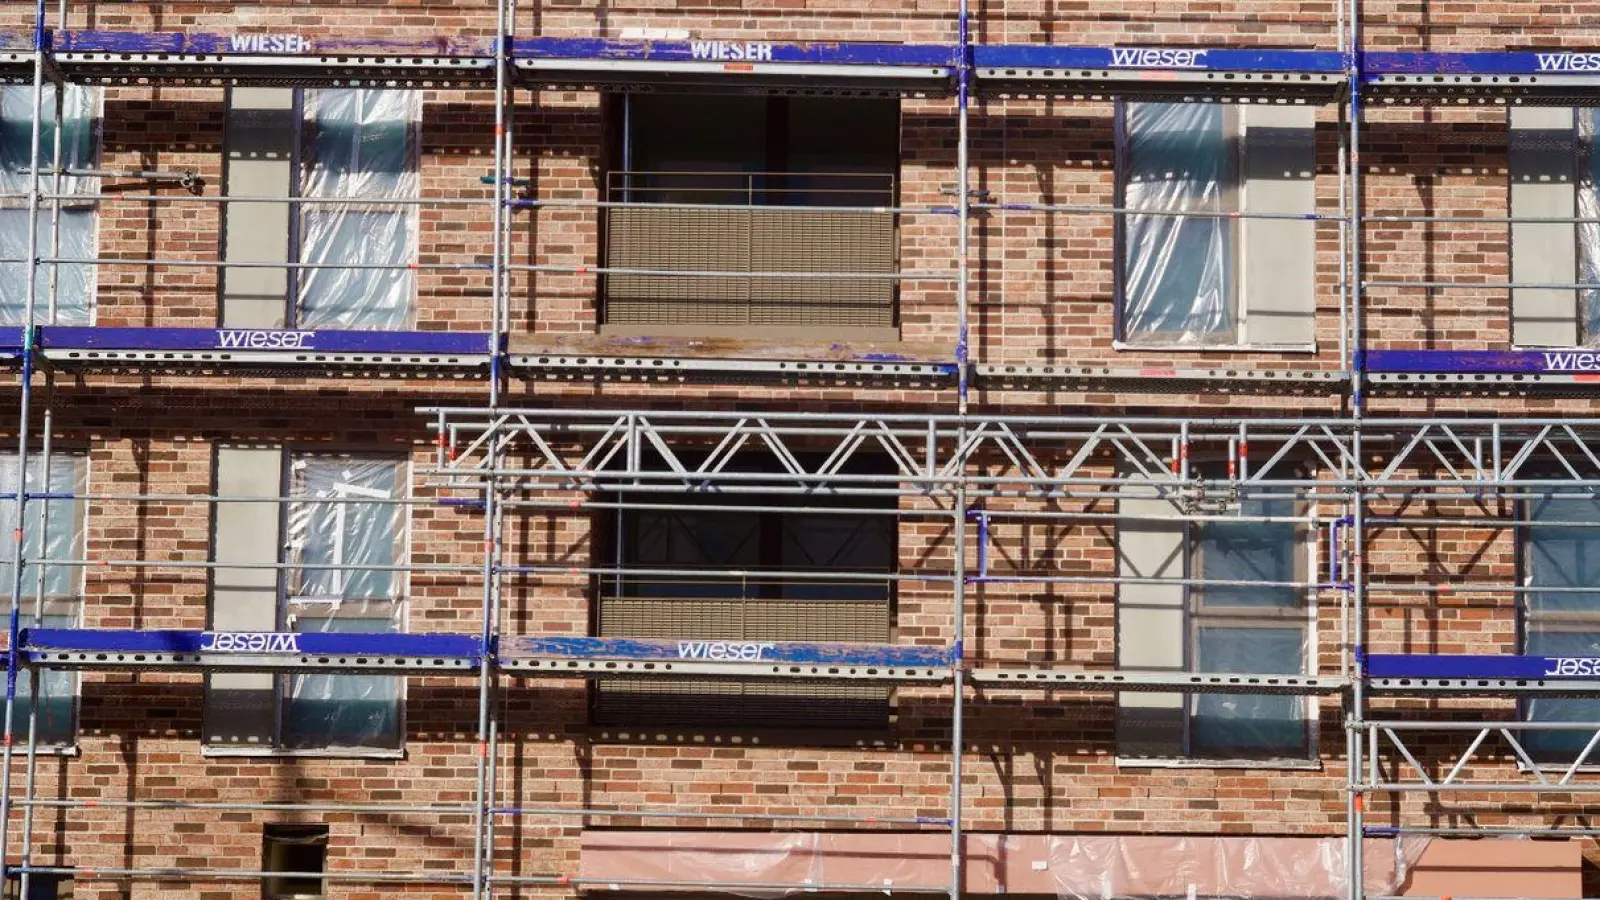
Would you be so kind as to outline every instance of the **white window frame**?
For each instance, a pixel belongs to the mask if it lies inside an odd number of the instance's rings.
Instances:
[[[393,454],[309,450],[288,446],[282,449],[280,496],[285,497],[280,516],[280,570],[277,606],[278,628],[292,630],[296,605],[319,604],[339,606],[338,598],[291,595],[287,588],[292,573],[288,558],[291,540],[288,531],[289,510],[302,499],[293,494],[293,464],[298,459],[347,459],[357,462],[391,462],[397,466],[397,483],[400,487],[400,534],[397,544],[409,559],[413,532],[412,509],[413,460]],[[269,744],[223,744],[201,743],[201,758],[251,757],[385,759],[400,759],[406,756],[407,716],[409,679],[404,675],[377,676],[397,679],[396,745],[392,747],[290,747],[285,745],[286,694],[294,674],[280,673],[274,676],[273,743]],[[410,633],[412,570],[407,568],[397,573],[396,617],[401,633]],[[353,492],[367,493],[365,489],[350,484]]]
[[[1183,693],[1182,754],[1165,757],[1133,757],[1116,753],[1115,764],[1120,768],[1247,769],[1322,770],[1319,739],[1320,697],[1314,693],[1292,695],[1301,699],[1306,734],[1305,755],[1256,758],[1207,757],[1193,755],[1192,744],[1193,721],[1202,691],[1161,693]],[[1230,627],[1278,627],[1272,620],[1303,627],[1305,652],[1300,675],[1313,676],[1318,665],[1317,588],[1300,587],[1303,601],[1299,609],[1275,611],[1270,608],[1221,607],[1237,611],[1240,623]],[[1198,650],[1200,609],[1204,606],[1203,586],[1182,584],[1184,671],[1193,673]],[[1303,529],[1299,549],[1296,581],[1315,583],[1314,574],[1318,572],[1318,529],[1309,524],[1295,526]],[[1206,523],[1174,518],[1183,528],[1183,579],[1198,578],[1201,546],[1194,532]],[[1315,501],[1295,501],[1309,521],[1315,522],[1317,506]]]

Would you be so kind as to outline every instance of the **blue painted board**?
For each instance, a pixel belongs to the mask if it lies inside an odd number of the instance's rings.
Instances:
[[[959,64],[959,51],[952,45],[926,45],[824,42],[802,43],[778,43],[763,41],[686,40],[682,41],[624,41],[581,38],[531,38],[512,41],[512,59],[581,60],[611,60],[653,62],[707,62],[782,63],[829,65],[894,66],[925,68],[948,67]]]
[[[1347,68],[1345,55],[1337,52],[1309,50],[1255,50],[1212,48],[1148,47],[1081,47],[1032,44],[1028,45],[981,45],[973,48],[973,64],[979,68],[1000,68],[1115,69],[1232,72],[1258,72],[1340,74]]]
[[[277,56],[358,56],[493,57],[492,39],[458,36],[419,40],[403,40],[369,37],[310,36],[288,31],[276,32],[200,33],[79,30],[55,32],[52,45],[57,52]]]
[[[296,330],[200,328],[115,328],[46,326],[39,329],[39,346],[43,349],[277,352],[328,352],[420,354],[488,354],[489,337],[488,333],[351,330]]]
[[[1374,654],[1366,657],[1366,675],[1371,678],[1519,679],[1524,680],[1563,679],[1600,679],[1600,657],[1558,657],[1491,655],[1390,655]]]
[[[702,662],[760,664],[775,663],[913,668],[950,666],[953,652],[948,648],[873,644],[707,640],[615,639],[584,637],[502,637],[499,658],[504,661],[535,658],[546,659]]]
[[[474,636],[439,634],[301,633],[222,632],[169,630],[23,629],[19,647],[25,654],[50,651],[128,653],[197,653],[225,655],[361,655],[365,656],[479,658],[481,641]]]
[[[1537,351],[1460,351],[1438,350],[1395,351],[1375,350],[1365,352],[1363,359],[1366,371],[1381,373],[1533,373],[1600,374],[1600,354],[1593,347]]]
[[[1363,54],[1362,74],[1367,77],[1382,75],[1434,75],[1600,74],[1600,52],[1563,50],[1544,52],[1476,52],[1454,53],[1422,52],[1368,52]]]

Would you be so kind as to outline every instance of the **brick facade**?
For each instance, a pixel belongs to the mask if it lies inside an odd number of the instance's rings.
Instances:
[[[202,679],[194,674],[85,674],[75,752],[42,756],[32,796],[86,804],[31,811],[34,864],[94,868],[258,869],[263,823],[327,823],[329,872],[468,872],[474,841],[471,813],[262,812],[95,808],[93,800],[469,805],[477,779],[477,679],[429,676],[407,680],[402,759],[212,757],[201,752]],[[56,447],[86,451],[90,464],[84,628],[206,628],[212,491],[217,443],[406,453],[418,469],[431,465],[435,446],[418,407],[483,405],[483,379],[64,373],[35,376],[34,441],[45,406]],[[946,815],[949,795],[951,705],[948,687],[899,687],[889,730],[867,735],[592,726],[584,681],[501,679],[495,694],[498,806],[534,809],[664,806],[768,814]],[[1346,830],[1345,732],[1338,695],[1316,701],[1316,760],[1302,767],[1147,768],[1117,763],[1114,693],[983,689],[965,704],[964,824],[970,831],[1335,836]],[[1239,367],[1280,372],[1339,371],[1341,252],[1337,222],[1317,226],[1317,350],[1295,353],[1116,351],[1110,215],[992,211],[971,222],[971,345],[975,362],[1014,365]],[[1372,592],[1369,645],[1374,652],[1517,653],[1517,610],[1510,592],[1448,589],[1451,584],[1514,585],[1520,571],[1512,531],[1467,525],[1379,525],[1364,552],[1367,578],[1438,589]],[[439,89],[424,92],[421,196],[480,203],[422,210],[418,263],[464,267],[417,274],[418,330],[489,330],[490,208],[494,110],[487,90]],[[615,37],[632,28],[689,28],[698,38],[949,43],[956,27],[950,3],[834,0],[555,0],[517,10],[517,36]],[[1276,0],[1091,3],[1004,0],[974,5],[974,40],[1001,43],[1224,45],[1336,49],[1338,2]],[[1509,197],[1504,109],[1401,107],[1370,110],[1358,165],[1367,215],[1503,216]],[[1114,109],[1110,101],[986,98],[971,112],[971,183],[1000,202],[1108,206],[1114,204]],[[489,2],[72,3],[68,26],[115,30],[249,31],[406,38],[494,35],[496,10]],[[965,650],[972,665],[1112,669],[1117,659],[1116,590],[1106,583],[978,584],[967,592]],[[921,385],[687,383],[511,378],[502,402],[527,407],[953,412],[951,392]],[[222,182],[223,88],[109,86],[100,123],[101,163],[107,169],[194,170],[215,198]],[[1577,3],[1416,4],[1375,0],[1362,5],[1369,49],[1493,49],[1598,43],[1600,19]],[[973,394],[973,412],[1102,417],[1131,414],[1341,416],[1349,397],[1330,391],[1165,392],[984,382]],[[598,93],[515,90],[512,172],[533,200],[601,200],[606,122]],[[476,633],[483,590],[481,513],[422,502],[411,507],[410,631]],[[1506,291],[1373,288],[1365,296],[1366,348],[1507,349],[1511,334]],[[1365,231],[1365,279],[1508,280],[1507,226],[1378,222]],[[143,184],[106,178],[98,228],[101,257],[216,260],[221,205],[118,200]],[[219,280],[209,267],[100,266],[97,325],[215,326]],[[590,273],[511,271],[508,330],[513,347],[598,347],[596,278]],[[990,556],[995,566],[1093,579],[1117,575],[1115,524],[1011,519],[996,526]],[[947,205],[956,162],[954,101],[931,97],[902,103],[900,201],[907,208]],[[507,574],[501,586],[500,629],[505,634],[589,634],[591,583],[583,574]],[[600,517],[573,496],[574,510],[508,514],[502,541],[509,566],[591,567]],[[553,206],[511,213],[512,266],[595,267],[603,260],[595,210]],[[584,818],[502,815],[492,837],[496,873],[520,876],[575,874]],[[1406,799],[1407,822],[1525,824],[1593,812],[1583,796],[1462,795]],[[1590,398],[1374,394],[1370,410],[1378,415],[1595,415]],[[918,354],[950,356],[958,333],[954,286],[933,280],[901,286],[901,339]],[[905,582],[896,594],[896,640],[942,647],[953,639],[948,583]],[[256,896],[253,882],[177,877],[78,881],[78,898]],[[926,214],[901,221],[901,268],[954,273],[954,219]],[[956,551],[949,519],[905,515],[898,529],[900,571],[949,569]],[[1331,105],[1317,113],[1318,211],[1337,212],[1341,117]],[[1342,594],[1316,594],[1315,655],[1321,674],[1340,673]],[[329,898],[466,897],[468,886],[334,882]],[[1391,701],[1397,708],[1465,719],[1514,715],[1512,700]],[[569,896],[570,886],[499,886],[495,896]],[[1368,514],[1435,517],[1444,507],[1413,501]],[[754,340],[738,352],[783,359],[789,347]],[[0,2],[0,23],[28,22],[32,7]],[[622,817],[590,820],[592,827],[655,827],[663,823]],[[1075,507],[1020,499],[990,505],[1032,511]],[[1397,824],[1396,810],[1373,801],[1372,821]],[[412,488],[419,502],[441,494],[419,475]],[[21,757],[12,764],[13,797],[23,794]],[[1319,566],[1330,554],[1325,531],[1314,536]],[[22,846],[16,810],[9,859]],[[113,494],[194,498],[129,501]],[[15,422],[15,390],[0,419]]]

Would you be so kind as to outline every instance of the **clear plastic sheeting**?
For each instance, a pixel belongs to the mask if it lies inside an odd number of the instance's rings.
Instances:
[[[1528,516],[1537,525],[1523,530],[1524,554],[1529,592],[1525,596],[1524,651],[1531,655],[1590,657],[1600,655],[1600,577],[1600,528],[1590,527],[1600,522],[1600,500],[1587,496],[1557,496],[1529,501]],[[1571,764],[1587,746],[1593,732],[1577,729],[1558,731],[1526,731],[1518,738],[1539,760]],[[1592,722],[1600,720],[1600,699],[1532,697],[1525,700],[1528,719],[1541,722]],[[1586,764],[1597,763],[1595,752],[1590,749]]]
[[[1215,103],[1128,103],[1125,108],[1123,153],[1124,207],[1133,212],[1124,217],[1122,291],[1122,338],[1133,343],[1197,345],[1234,343],[1237,339],[1235,249],[1237,238],[1235,223],[1226,217],[1173,215],[1184,212],[1227,213],[1235,208],[1232,199],[1237,178],[1234,108]],[[1162,215],[1140,215],[1137,211],[1158,212]]]
[[[83,195],[83,200],[69,199],[60,201],[59,242],[54,239],[53,201],[42,201],[36,220],[37,254],[40,259],[85,260],[41,265],[36,272],[35,324],[90,325],[94,282],[95,230],[94,196],[99,188],[94,178],[67,175],[60,179],[60,193]],[[0,87],[0,261],[0,303],[0,324],[21,325],[26,311],[29,220],[26,195],[32,185],[29,156],[32,139],[33,88],[29,87]],[[63,96],[61,156],[62,166],[71,169],[91,168],[94,160],[94,117],[99,95],[88,87],[68,86]],[[43,192],[53,192],[53,168],[56,134],[54,85],[44,85],[38,164]],[[53,298],[51,291],[52,268],[57,278]]]
[[[84,502],[76,498],[86,493],[86,465],[82,455],[57,455],[50,459],[48,485],[40,484],[45,460],[37,455],[30,459],[28,491],[49,493],[52,498],[29,501],[23,534],[22,559],[27,560],[22,575],[22,619],[25,626],[69,628],[78,625],[82,591],[82,565],[50,565],[51,560],[75,562],[83,557],[85,536]],[[43,745],[57,745],[73,741],[76,675],[71,671],[45,670],[40,675],[41,683],[36,712],[36,739]],[[12,733],[26,738],[28,709],[33,696],[33,672],[19,672]],[[0,493],[14,495],[18,488],[18,464],[15,455],[0,457]],[[16,507],[11,499],[0,499],[0,531],[10,534],[16,526]],[[0,587],[9,595],[14,560],[0,560]]]
[[[1585,284],[1600,284],[1600,220],[1600,179],[1600,153],[1596,152],[1597,127],[1600,123],[1600,108],[1581,108],[1576,110],[1579,146],[1583,151],[1580,156],[1576,214],[1582,221],[1577,225],[1579,282]],[[1600,289],[1581,289],[1580,293],[1579,320],[1582,326],[1581,340],[1588,346],[1600,346]]]
[[[1225,896],[1233,898],[1338,898],[1348,894],[1347,841],[1340,837],[1098,836],[1019,834],[968,834],[964,840],[964,893],[1054,895],[1065,900],[1111,900],[1160,896]],[[696,890],[695,885],[718,883],[717,892],[759,898],[786,896],[817,889],[870,886],[881,889],[941,886],[949,879],[950,843],[946,835],[863,832],[762,833],[652,830],[631,831],[586,831],[582,837],[581,875],[593,890],[625,888],[624,882],[671,882],[673,886],[638,886],[632,890]],[[1393,840],[1368,839],[1364,844],[1364,885],[1368,894],[1388,894],[1399,890],[1432,841],[1424,836]]]
[[[303,456],[291,460],[291,496],[288,523],[289,585],[285,622],[287,629],[298,632],[394,633],[403,631],[403,572],[390,568],[405,565],[404,505],[403,465],[395,461],[358,460],[328,456]],[[282,740],[288,747],[398,747],[402,680],[391,676],[297,674],[286,677]]]
[[[415,91],[342,88],[307,91],[305,105],[307,145],[302,196],[313,198],[357,198],[353,203],[303,204],[300,214],[300,261],[308,265],[337,267],[298,270],[297,325],[303,328],[337,328],[395,330],[413,327],[415,278],[408,266],[416,256],[417,206],[384,201],[417,199],[420,189],[417,160],[422,96]]]

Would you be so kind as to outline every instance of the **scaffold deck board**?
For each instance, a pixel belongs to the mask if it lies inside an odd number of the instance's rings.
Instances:
[[[48,326],[39,329],[38,344],[42,357],[60,366],[128,368],[132,367],[177,368],[231,364],[239,366],[452,369],[487,367],[490,360],[490,336],[486,333],[216,328],[119,328]]]
[[[948,648],[897,645],[743,640],[678,640],[571,637],[503,637],[498,652],[500,667],[514,673],[560,677],[721,677],[802,680],[946,681],[951,677],[952,652]]]
[[[464,635],[355,633],[235,632],[163,630],[23,629],[18,649],[26,664],[50,668],[122,670],[139,669],[187,669],[268,671],[306,669],[322,669],[406,673],[432,672],[449,673],[476,670],[483,657],[480,639]]]
[[[990,45],[973,47],[973,65],[978,87],[988,92],[1057,95],[1244,96],[1283,97],[1328,103],[1338,98],[1346,83],[1349,63],[1344,53],[1314,50],[1261,50],[1217,48],[1137,47],[1084,47],[1041,45]]]

